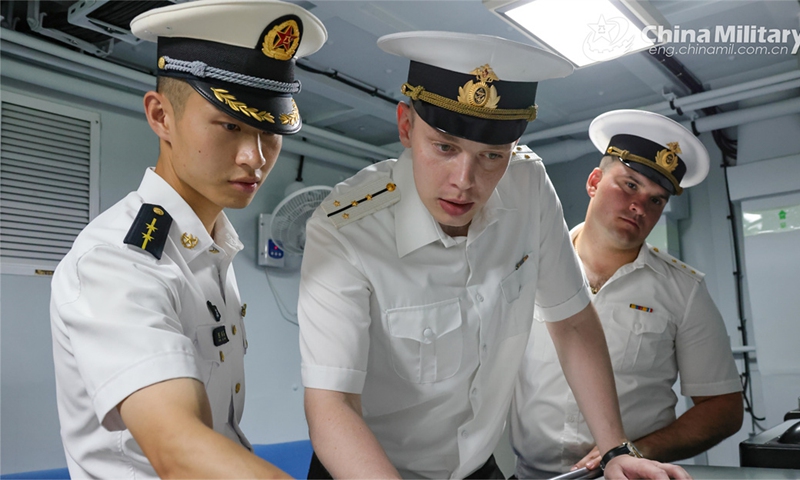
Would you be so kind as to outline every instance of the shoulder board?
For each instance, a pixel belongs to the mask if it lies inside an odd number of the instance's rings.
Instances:
[[[172,220],[171,216],[160,206],[151,204],[143,204],[125,238],[124,243],[140,248],[150,253],[156,258],[160,260],[168,235]]]
[[[510,162],[531,161],[541,161],[541,158],[535,153],[526,145],[517,145],[514,150],[512,154]]]
[[[650,246],[650,251],[666,263],[676,269],[694,278],[699,282],[704,278],[704,273],[703,273],[688,265],[658,248]]]
[[[384,176],[375,180],[350,189],[340,194],[332,195],[322,203],[322,207],[329,220],[338,228],[392,205],[400,200],[400,192],[389,176]]]

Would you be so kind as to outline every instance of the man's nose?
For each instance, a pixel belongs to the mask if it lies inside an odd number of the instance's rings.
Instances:
[[[259,170],[265,165],[266,161],[262,149],[260,135],[256,134],[248,135],[240,146],[237,156],[237,163],[251,167],[254,170]]]
[[[472,186],[475,181],[476,168],[474,160],[464,152],[454,160],[454,168],[451,176],[453,183],[461,189],[466,189]]]

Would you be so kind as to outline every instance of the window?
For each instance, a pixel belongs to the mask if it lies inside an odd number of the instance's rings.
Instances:
[[[9,92],[3,91],[0,113],[0,237],[0,263],[3,274],[50,274],[69,249],[78,234],[98,212],[99,114],[85,111]]]

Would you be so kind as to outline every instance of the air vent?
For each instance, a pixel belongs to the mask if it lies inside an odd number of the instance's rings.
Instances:
[[[34,274],[51,271],[69,250],[75,238],[97,212],[97,167],[99,148],[99,115],[3,91],[0,112],[0,212],[0,257],[3,273]]]
[[[130,32],[130,23],[133,18],[146,11],[157,8],[174,4],[175,2],[166,0],[158,1],[120,1],[98,0],[85,0],[74,3],[69,9],[68,20],[70,24],[116,38],[131,44],[136,44],[141,41]]]

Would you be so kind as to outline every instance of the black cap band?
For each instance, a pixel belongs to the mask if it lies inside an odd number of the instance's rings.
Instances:
[[[415,110],[424,121],[431,126],[452,135],[481,143],[496,145],[511,143],[521,137],[530,121],[536,116],[535,98],[537,87],[537,82],[510,82],[495,80],[481,84],[475,74],[462,74],[430,65],[412,61],[410,65],[407,85],[433,95],[439,99],[435,104],[416,92],[404,88],[404,93],[410,96]],[[466,98],[474,99],[467,90],[469,85],[483,96],[474,97],[485,100],[485,104],[466,102]],[[491,109],[484,105],[491,105]]]
[[[686,166],[682,159],[670,148],[661,145],[648,139],[634,135],[618,134],[610,139],[606,154],[618,156],[627,166],[637,171],[664,188],[671,194],[680,195],[683,191],[679,184],[686,172]]]

